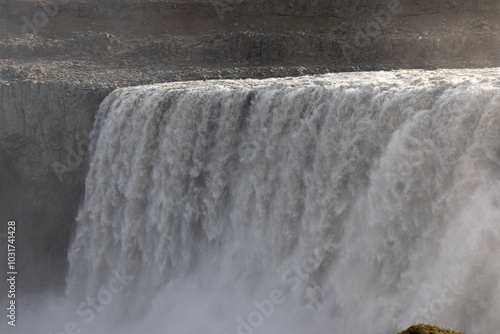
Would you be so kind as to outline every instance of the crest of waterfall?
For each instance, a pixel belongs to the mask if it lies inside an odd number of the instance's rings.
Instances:
[[[92,157],[87,179],[85,200],[77,217],[78,227],[69,252],[70,268],[67,293],[78,302],[94,296],[104,311],[113,322],[125,318],[122,333],[306,333],[393,333],[416,322],[428,322],[474,333],[493,333],[500,324],[500,82],[497,69],[457,71],[409,71],[341,74],[283,79],[172,83],[121,89],[112,93],[101,105],[93,134]],[[122,275],[121,288],[113,290],[117,275]]]

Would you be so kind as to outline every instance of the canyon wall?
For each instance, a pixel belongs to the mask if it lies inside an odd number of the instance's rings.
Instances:
[[[29,8],[43,4],[62,3],[59,10],[63,13],[79,17],[124,17],[134,15],[141,11],[170,12],[190,11],[194,13],[204,11],[212,11],[216,8],[226,10],[242,9],[248,12],[263,11],[277,15],[312,16],[332,16],[344,18],[355,18],[361,14],[388,8],[398,15],[415,15],[446,10],[496,10],[500,8],[498,1],[492,0],[443,0],[439,1],[427,0],[293,0],[289,1],[279,0],[229,0],[225,1],[215,0],[182,0],[174,1],[170,0],[156,1],[132,0],[124,1],[113,0],[101,1],[89,0],[85,1],[51,0],[36,1],[24,0],[0,0],[0,17],[17,16],[26,12]]]
[[[19,292],[26,293],[64,286],[64,272],[66,268],[66,254],[76,212],[84,186],[84,178],[88,163],[87,151],[88,147],[88,134],[92,128],[94,116],[102,99],[106,96],[107,92],[98,88],[88,88],[75,86],[67,83],[13,83],[0,86],[0,211],[2,215],[1,232],[6,233],[6,220],[15,220],[17,229],[17,260],[19,276]],[[2,246],[1,253],[2,267],[7,268],[5,253],[6,247]]]

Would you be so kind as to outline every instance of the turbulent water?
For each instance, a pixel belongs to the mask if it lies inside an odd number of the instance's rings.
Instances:
[[[458,71],[411,71],[341,74],[285,79],[173,83],[115,90],[101,105],[93,136],[92,159],[87,179],[85,201],[77,218],[78,228],[69,252],[70,268],[66,299],[48,302],[43,319],[58,316],[47,328],[56,334],[69,325],[86,333],[164,333],[168,334],[301,333],[394,333],[420,321],[474,333],[495,333],[500,323],[500,73],[499,69]],[[62,308],[69,314],[67,323],[60,314]]]

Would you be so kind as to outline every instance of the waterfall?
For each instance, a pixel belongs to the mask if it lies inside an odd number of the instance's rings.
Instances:
[[[76,302],[78,326],[95,326],[98,322],[113,324],[116,333],[214,334],[253,333],[395,333],[416,322],[427,322],[473,333],[494,333],[500,324],[500,81],[497,69],[476,70],[402,71],[371,73],[353,73],[279,79],[171,83],[120,89],[109,95],[100,107],[92,137],[92,155],[84,200],[77,218],[77,231],[69,251],[70,268],[66,294]]]

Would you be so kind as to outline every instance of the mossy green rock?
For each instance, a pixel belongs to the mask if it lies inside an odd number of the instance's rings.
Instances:
[[[436,326],[422,324],[418,324],[410,327],[404,331],[397,333],[400,334],[463,334],[463,333],[446,329],[440,328]]]

